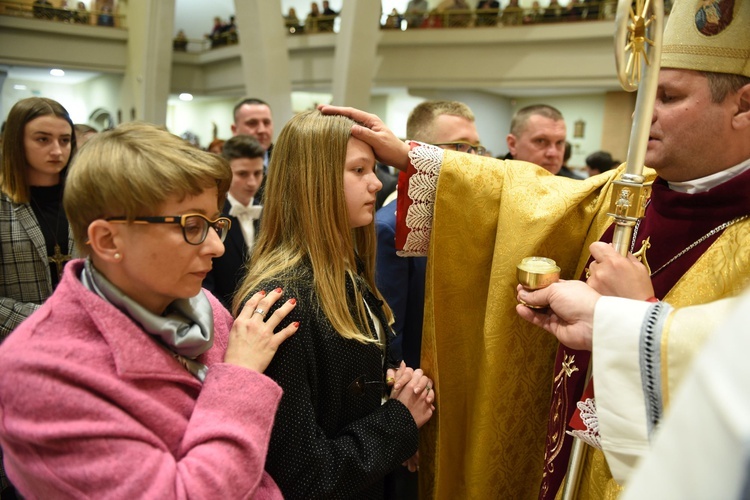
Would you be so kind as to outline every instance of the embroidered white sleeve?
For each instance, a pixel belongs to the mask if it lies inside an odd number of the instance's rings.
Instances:
[[[403,250],[397,253],[401,256],[425,256],[428,251],[431,234],[435,198],[439,174],[443,158],[443,149],[435,146],[423,144],[413,149],[409,154],[410,160],[417,172],[410,177],[407,194],[412,201],[406,216],[405,221],[408,231]]]
[[[577,406],[580,412],[581,419],[587,430],[580,430],[568,431],[569,434],[580,439],[587,444],[598,449],[602,449],[599,432],[599,424],[596,410],[595,399],[589,398],[584,401],[578,401]]]

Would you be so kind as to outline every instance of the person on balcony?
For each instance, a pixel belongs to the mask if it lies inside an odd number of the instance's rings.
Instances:
[[[429,5],[427,0],[410,0],[407,5],[405,17],[409,28],[416,28],[422,26],[429,10]]]
[[[324,32],[334,32],[334,21],[338,14],[337,12],[330,8],[329,0],[322,1],[323,11],[321,18],[319,22],[319,31]]]
[[[320,20],[319,18],[321,15],[317,2],[311,2],[311,10],[306,19],[305,24],[305,31],[309,33],[315,32],[319,32],[319,26]]]
[[[188,40],[184,30],[179,30],[173,41],[173,50],[185,52],[187,49]]]
[[[480,0],[476,8],[477,11],[476,26],[496,26],[500,9],[500,3],[496,0]]]

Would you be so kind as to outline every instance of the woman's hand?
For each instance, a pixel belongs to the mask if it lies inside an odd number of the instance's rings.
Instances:
[[[404,361],[402,360],[398,369],[389,368],[386,373],[386,384],[394,390],[398,390],[410,381],[413,374],[413,369],[407,367]]]
[[[265,313],[282,295],[282,289],[277,289],[267,294],[262,290],[249,299],[235,320],[230,333],[227,350],[224,359],[225,363],[233,364],[254,370],[262,373],[266,369],[276,352],[279,345],[297,331],[299,323],[295,321],[274,335],[274,330],[287,315],[296,306],[296,299],[291,299],[281,306],[266,320]]]
[[[596,291],[581,281],[566,281],[562,280],[545,288],[534,291],[527,291],[519,284],[517,288],[517,299],[522,303],[516,306],[517,313],[524,319],[546,330],[556,336],[561,343],[573,349],[584,350],[592,350],[592,341],[593,319],[595,306],[600,296]],[[523,304],[540,307],[549,307],[543,310],[532,309]]]
[[[402,464],[404,466],[411,472],[415,472],[419,470],[419,454],[418,450],[415,454]]]
[[[421,369],[414,370],[408,367],[402,362],[401,366],[397,371],[395,375],[395,382],[391,394],[391,399],[396,399],[402,402],[409,410],[418,428],[420,428],[431,418],[435,408],[433,404],[435,397],[435,393],[432,380],[428,377],[424,375]]]
[[[615,250],[611,244],[600,242],[590,244],[590,252],[595,261],[589,264],[587,284],[602,295],[629,298],[637,300],[647,300],[655,295],[648,271],[638,259],[631,254],[624,258]]]
[[[378,160],[385,164],[403,171],[407,169],[409,162],[408,154],[410,149],[409,145],[395,136],[391,130],[375,115],[350,107],[341,107],[326,105],[319,105],[318,110],[327,115],[343,115],[356,121],[359,125],[353,126],[352,133],[354,137],[363,141],[372,147]]]

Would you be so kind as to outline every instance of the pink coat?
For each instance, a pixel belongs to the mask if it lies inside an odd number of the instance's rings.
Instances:
[[[53,295],[0,346],[0,441],[9,478],[26,498],[282,498],[277,486],[264,469],[266,453],[281,390],[274,382],[262,374],[222,362],[233,320],[216,298],[208,294],[214,309],[215,345],[199,359],[210,366],[204,385],[187,372],[171,355],[123,313],[82,286],[78,278],[83,261],[69,262],[62,280]]]

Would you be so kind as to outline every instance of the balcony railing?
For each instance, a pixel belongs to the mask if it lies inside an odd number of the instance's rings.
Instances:
[[[113,13],[107,10],[66,9],[55,7],[51,4],[31,4],[11,1],[0,0],[0,15],[18,17],[73,24],[115,27],[126,28],[125,16]]]
[[[565,6],[558,5],[545,7],[529,8],[508,5],[503,9],[453,9],[421,11],[393,12],[386,17],[382,23],[382,28],[387,29],[452,28],[485,27],[492,26],[509,26],[597,20],[613,20],[616,14],[617,0],[603,0],[598,2],[570,3]],[[665,12],[669,12],[672,2],[668,0],[665,4]]]
[[[403,26],[397,19],[404,18],[407,29],[428,28],[463,28],[472,27],[507,26],[589,20],[614,19],[616,7],[616,0],[603,0],[605,1],[582,4],[571,4],[564,6],[541,8],[527,8],[508,6],[503,9],[448,9],[440,11],[436,10],[398,14],[391,13],[384,24],[383,28],[391,28]]]
[[[334,33],[335,21],[338,15],[319,15],[314,17],[309,16],[305,19],[304,23],[300,23],[298,19],[292,19],[284,18],[284,23],[287,30],[290,34],[301,34],[306,33],[310,34],[315,33]]]

